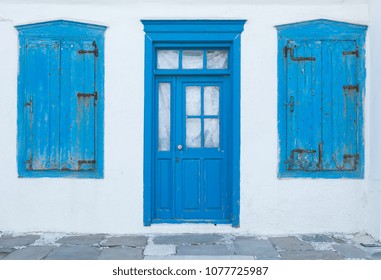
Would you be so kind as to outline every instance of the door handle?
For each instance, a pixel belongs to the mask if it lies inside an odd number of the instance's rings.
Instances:
[[[183,147],[180,143],[177,147],[178,150],[182,150]]]

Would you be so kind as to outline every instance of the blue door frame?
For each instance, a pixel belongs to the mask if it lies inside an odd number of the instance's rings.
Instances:
[[[202,223],[230,223],[235,227],[239,227],[240,161],[240,35],[243,30],[244,20],[195,20],[167,20],[142,20],[146,34],[145,41],[145,107],[144,152],[144,225],[148,226],[156,222],[175,223],[191,222]],[[200,215],[183,212],[183,202],[180,198],[181,192],[174,191],[170,201],[174,206],[175,212],[167,213],[167,218],[158,219],[155,210],[155,170],[155,157],[157,149],[157,102],[156,98],[157,92],[157,85],[159,81],[172,83],[172,88],[178,92],[183,92],[182,86],[188,83],[208,84],[215,83],[220,83],[225,91],[229,91],[231,95],[231,101],[229,107],[231,119],[225,124],[223,119],[221,123],[221,147],[225,145],[230,146],[225,167],[228,179],[224,180],[222,189],[226,188],[226,198],[224,211],[209,217],[204,212]],[[229,49],[229,69],[212,70],[208,69],[196,70],[156,70],[156,52],[158,48],[183,48],[181,47],[202,48],[218,48]],[[176,140],[185,140],[184,132],[178,129],[171,137],[175,140],[171,146],[177,145]],[[175,126],[179,128],[184,126],[183,122],[185,118],[180,112],[180,117],[171,119]],[[172,160],[181,160],[186,158],[186,152],[178,152],[172,151]],[[224,139],[224,125],[229,125],[229,140]],[[183,108],[182,97],[175,100],[178,108]],[[182,176],[168,176],[168,180],[181,180]],[[182,164],[178,164],[175,168],[181,168]],[[176,183],[176,188],[182,183]],[[190,151],[189,155],[196,152]],[[174,170],[179,174],[182,172]]]

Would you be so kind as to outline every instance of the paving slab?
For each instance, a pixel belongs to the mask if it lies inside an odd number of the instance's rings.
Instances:
[[[300,238],[302,241],[311,242],[323,243],[327,242],[332,243],[336,241],[331,236],[327,235],[319,234],[315,234],[317,235],[301,235]]]
[[[335,244],[331,246],[341,255],[345,258],[348,259],[364,259],[367,257],[369,257],[369,253],[356,247],[352,245],[344,244]]]
[[[51,251],[56,247],[50,246],[31,246],[16,250],[8,255],[3,259],[8,260],[38,260],[42,259],[48,255],[50,251]]]
[[[57,240],[56,243],[62,244],[65,245],[92,245],[99,244],[105,237],[105,235],[101,234],[97,234],[95,235],[88,235],[70,236],[64,237]]]
[[[99,259],[102,260],[139,260],[143,258],[143,249],[141,248],[131,248],[127,247],[123,248],[117,247],[118,248],[112,247],[114,248],[104,248],[100,254]]]
[[[381,260],[381,252],[378,252],[371,254],[370,259],[377,260]]]
[[[153,256],[151,255],[163,256],[172,255],[176,254],[176,246],[174,245],[160,245],[150,244],[145,247],[144,254],[146,256]]]
[[[222,245],[179,245],[177,249],[177,255],[231,255],[235,254],[232,251],[228,250],[226,246]]]
[[[302,241],[295,237],[278,237],[274,238],[269,238],[270,241],[280,250],[290,251],[294,250],[298,251],[299,250],[313,250],[313,249],[312,245],[308,242]]]
[[[77,246],[63,246],[55,248],[45,259],[50,260],[94,260],[98,259],[99,251],[97,248],[89,246],[83,246],[79,245]]]
[[[154,244],[165,244],[186,245],[209,244],[214,244],[222,240],[224,237],[223,235],[211,234],[182,234],[180,235],[168,235],[156,236],[153,240]]]
[[[11,253],[16,249],[12,248],[8,248],[0,247],[0,254],[4,254],[5,255]]]
[[[33,243],[41,237],[38,235],[30,235],[18,236],[4,235],[0,237],[0,247],[10,247],[8,248],[16,247],[20,247],[29,245]]]
[[[284,259],[289,260],[337,260],[344,259],[339,253],[332,251],[324,251],[306,250],[294,251],[296,250],[292,251],[281,251],[280,254]]]
[[[280,259],[279,253],[277,252],[272,243],[268,240],[262,240],[250,237],[239,237],[234,241],[235,255],[248,255],[253,256],[257,259],[267,260]]]
[[[120,246],[139,247],[143,247],[147,245],[147,239],[149,239],[145,236],[121,236],[117,237],[111,237],[101,242],[101,246],[108,247]]]
[[[144,260],[254,260],[254,256],[236,255],[173,255],[171,256],[148,256],[144,257]]]

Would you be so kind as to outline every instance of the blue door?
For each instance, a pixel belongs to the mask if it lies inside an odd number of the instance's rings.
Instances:
[[[154,184],[154,222],[196,222],[231,223],[231,189],[227,186],[231,185],[229,173],[229,159],[231,143],[229,139],[231,132],[229,124],[231,115],[230,109],[231,95],[228,76],[180,76],[180,75],[156,77],[156,94],[157,122],[156,135],[157,143],[154,168],[155,179]]]

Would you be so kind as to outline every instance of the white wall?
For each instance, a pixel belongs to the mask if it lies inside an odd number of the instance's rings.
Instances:
[[[371,50],[370,55],[370,59],[371,63],[368,78],[370,82],[371,90],[371,94],[370,98],[372,101],[370,107],[370,147],[371,151],[370,158],[371,167],[370,172],[371,183],[369,186],[369,207],[368,214],[369,232],[374,236],[381,240],[381,160],[381,148],[380,144],[381,138],[380,130],[381,118],[381,112],[379,109],[379,104],[381,104],[381,97],[379,93],[381,92],[381,39],[380,35],[381,25],[381,20],[380,16],[381,10],[381,1],[377,0],[371,0],[370,10],[371,22],[369,31],[370,35],[370,46]]]
[[[366,219],[370,210],[368,195],[370,183],[368,147],[366,144],[366,180],[321,180],[301,179],[277,180],[278,149],[277,142],[277,37],[274,25],[321,18],[364,24],[369,24],[369,9],[364,0],[338,1],[315,0],[313,5],[285,5],[273,4],[281,1],[268,1],[274,5],[266,5],[264,1],[196,1],[182,1],[178,4],[175,0],[153,1],[129,1],[120,5],[114,0],[110,6],[102,0],[102,5],[86,5],[8,4],[0,3],[0,33],[2,40],[0,47],[0,105],[0,128],[2,132],[0,151],[0,231],[50,231],[83,232],[135,233],[152,232],[227,232],[265,234],[340,232],[350,233],[368,230],[370,221]],[[241,228],[233,229],[229,226],[197,225],[156,225],[149,227],[143,227],[143,175],[144,33],[140,19],[169,19],[206,19],[248,19],[242,36],[241,149]],[[57,19],[65,19],[107,25],[105,52],[105,180],[43,179],[18,179],[16,165],[16,118],[18,46],[15,25]],[[369,113],[365,119],[365,142],[369,143]],[[366,101],[366,112],[370,109],[370,100]]]

